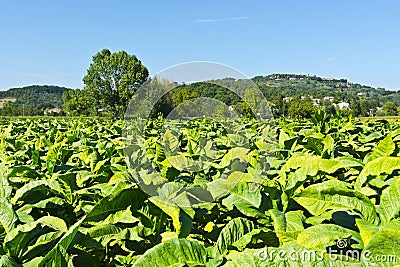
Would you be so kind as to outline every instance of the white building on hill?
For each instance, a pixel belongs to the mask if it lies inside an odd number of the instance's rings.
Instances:
[[[325,100],[327,100],[331,102],[334,102],[334,97],[330,96],[326,96],[322,99]]]
[[[333,104],[340,109],[350,109],[350,104],[346,102],[340,102],[336,104]]]

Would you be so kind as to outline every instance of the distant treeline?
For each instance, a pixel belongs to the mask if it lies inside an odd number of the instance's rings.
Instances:
[[[310,118],[317,109],[323,109],[329,114],[341,113],[346,115],[351,114],[355,116],[398,115],[398,108],[400,104],[400,93],[395,91],[387,91],[381,88],[377,89],[371,87],[344,83],[344,79],[336,80],[335,84],[332,80],[315,79],[309,80],[290,80],[290,84],[284,79],[278,80],[265,78],[261,81],[260,77],[255,77],[253,87],[258,87],[267,101],[274,117],[285,116],[303,118]],[[182,103],[192,98],[203,97],[216,99],[229,106],[241,115],[252,116],[248,106],[237,93],[243,90],[242,95],[249,99],[253,99],[250,84],[243,86],[243,82],[232,79],[224,79],[222,80],[184,84],[169,84],[175,88],[161,98],[155,106],[152,112],[152,116],[162,115],[167,116],[171,111]],[[67,114],[73,115],[96,116],[112,116],[101,102],[95,100],[96,96],[89,90],[70,90],[64,93],[64,109]],[[165,82],[159,81],[159,87],[165,86]],[[345,107],[339,107],[339,103],[349,104]]]
[[[331,110],[334,103],[344,102],[349,104],[349,110],[355,116],[388,115],[397,115],[397,109],[400,105],[400,91],[390,91],[383,88],[375,88],[368,86],[349,82],[345,79],[321,78],[322,77],[294,74],[275,74],[266,76],[257,76],[252,79],[262,91],[264,95],[270,102],[274,104],[275,111],[275,115],[288,115],[289,108],[293,102],[284,100],[293,97],[293,101],[302,96],[305,98],[309,97],[313,99],[320,100],[320,105]],[[390,112],[386,108],[382,110],[387,102],[386,107],[391,105]],[[334,100],[325,100],[329,97]]]
[[[397,109],[400,105],[400,92],[387,90],[358,84],[350,83],[345,79],[328,79],[319,77],[293,74],[275,74],[267,76],[256,76],[252,80],[262,92],[269,104],[274,116],[309,117],[315,110],[313,99],[320,99],[319,107],[326,109],[330,113],[336,113],[339,109],[333,105],[340,102],[349,102],[349,110],[341,112],[351,113],[355,116],[388,115],[398,115]],[[15,99],[15,102],[3,102],[0,111],[0,115],[13,116],[25,115],[26,116],[43,115],[46,110],[60,107],[63,111],[62,115],[79,116],[112,116],[102,102],[96,100],[96,95],[84,89],[72,89],[56,86],[34,85],[21,88],[13,88],[6,91],[0,91],[0,99]],[[225,87],[240,91],[240,82],[233,79],[225,79],[223,80],[180,85],[160,100],[153,114],[161,113],[165,116],[174,108],[186,100],[197,97],[205,97],[217,99],[229,106],[234,106],[236,112],[246,115],[246,107],[238,95]],[[331,97],[331,100],[323,100],[327,97]],[[384,110],[380,109],[388,102]],[[223,82],[224,86],[216,85]]]
[[[260,91],[268,102],[270,110],[275,117],[284,116],[303,118],[308,118],[318,109],[324,109],[328,114],[341,113],[351,114],[355,116],[398,115],[400,104],[400,91],[391,91],[350,82],[346,79],[328,78],[299,74],[273,74],[265,76],[257,76],[249,80],[237,80],[229,78],[205,82],[186,84],[178,84],[171,82],[148,79],[149,73],[147,69],[136,56],[123,51],[113,53],[106,48],[95,54],[84,78],[84,89],[70,89],[58,86],[36,85],[0,91],[0,115],[13,116],[23,115],[28,116],[51,114],[74,116],[100,116],[118,118],[122,118],[130,101],[142,84],[152,87],[148,95],[141,96],[142,103],[137,102],[145,108],[150,97],[151,91],[158,87],[160,91],[175,87],[158,101],[151,112],[152,116],[167,115],[181,104],[191,99],[201,97],[216,99],[221,102],[208,103],[215,113],[227,112],[227,108],[240,116],[253,116],[250,107],[256,105],[258,100]],[[260,90],[254,90],[257,86]]]
[[[20,88],[13,88],[6,91],[0,91],[0,100],[6,100],[2,103],[2,107],[0,110],[0,115],[7,116],[18,116],[23,115],[27,116],[44,115],[44,111],[50,109],[57,108],[61,108],[63,104],[62,96],[65,91],[71,90],[68,88],[50,85],[33,85]]]

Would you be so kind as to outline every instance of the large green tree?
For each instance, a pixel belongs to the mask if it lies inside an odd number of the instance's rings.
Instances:
[[[386,102],[382,107],[382,111],[386,114],[384,115],[391,116],[396,116],[397,114],[397,108],[393,102],[390,101]]]
[[[62,96],[63,102],[63,107],[62,105],[63,110],[67,115],[74,116],[80,115],[83,116],[94,116],[98,115],[98,107],[93,104],[95,97],[89,93],[92,93],[88,90],[70,89],[72,90],[65,91]]]
[[[288,111],[289,116],[292,118],[300,119],[301,118],[305,119],[306,118],[311,118],[314,113],[316,109],[313,105],[311,98],[307,97],[309,98],[302,99],[298,96],[292,100],[289,108]]]
[[[135,55],[129,55],[127,52],[123,51],[112,53],[107,49],[103,49],[102,51],[93,56],[93,61],[88,69],[86,74],[83,79],[85,85],[85,89],[89,91],[89,95],[94,95],[93,103],[98,109],[106,109],[110,115],[116,118],[118,117],[122,117],[132,97],[139,86],[147,80],[149,74],[148,70]]]

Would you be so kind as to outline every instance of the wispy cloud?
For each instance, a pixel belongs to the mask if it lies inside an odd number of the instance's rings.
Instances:
[[[323,61],[326,63],[330,63],[336,60],[334,59],[336,58],[329,58]]]
[[[253,19],[253,17],[243,16],[241,17],[232,17],[228,18],[212,19],[198,19],[193,22],[200,23],[217,22],[229,21],[242,20],[246,20]]]
[[[363,41],[356,43],[357,46],[361,46],[366,45],[372,43],[372,40],[367,40]]]

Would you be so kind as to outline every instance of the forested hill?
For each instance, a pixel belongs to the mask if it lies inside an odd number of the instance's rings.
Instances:
[[[68,88],[50,85],[33,85],[20,88],[12,88],[6,91],[0,91],[0,98],[3,102],[2,105],[2,115],[20,115],[22,111],[26,115],[43,115],[44,110],[48,109],[57,108],[61,108],[63,103],[62,98],[63,93],[70,89]]]
[[[374,101],[377,106],[389,101],[395,102],[396,106],[400,106],[400,90],[396,91],[387,90],[383,88],[376,88],[356,83],[352,83],[346,79],[330,78],[322,78],[317,76],[313,76],[298,74],[272,74],[267,76],[257,76],[252,79],[262,90],[266,98],[270,98],[277,95],[285,97],[289,97],[299,95],[308,95],[317,98],[321,98],[330,96],[335,98],[335,101],[342,101],[351,102],[363,100]]]
[[[322,106],[333,111],[337,104],[348,104],[348,109],[356,116],[387,115],[394,115],[400,113],[400,91],[391,91],[350,82],[346,79],[328,78],[297,74],[273,74],[265,76],[257,76],[252,79],[257,85],[271,105],[275,116],[290,115],[290,107],[298,104],[296,100],[305,96],[310,98],[313,105]],[[103,105],[96,106],[97,101],[92,101],[88,98],[91,94],[86,94],[86,90],[73,90],[63,87],[48,85],[34,85],[21,88],[13,88],[6,91],[0,91],[0,115],[18,116],[43,115],[46,110],[60,107],[66,114],[87,115],[101,115],[96,111],[104,109]],[[167,106],[174,107],[179,104],[180,100],[198,96],[215,98],[229,105],[233,105],[239,110],[240,99],[226,89],[207,83],[195,83],[182,86],[186,91],[180,92],[181,96],[170,99],[177,103],[163,103]],[[225,82],[234,88],[240,85],[236,80],[227,78]],[[381,111],[382,107],[389,102],[390,112]]]

